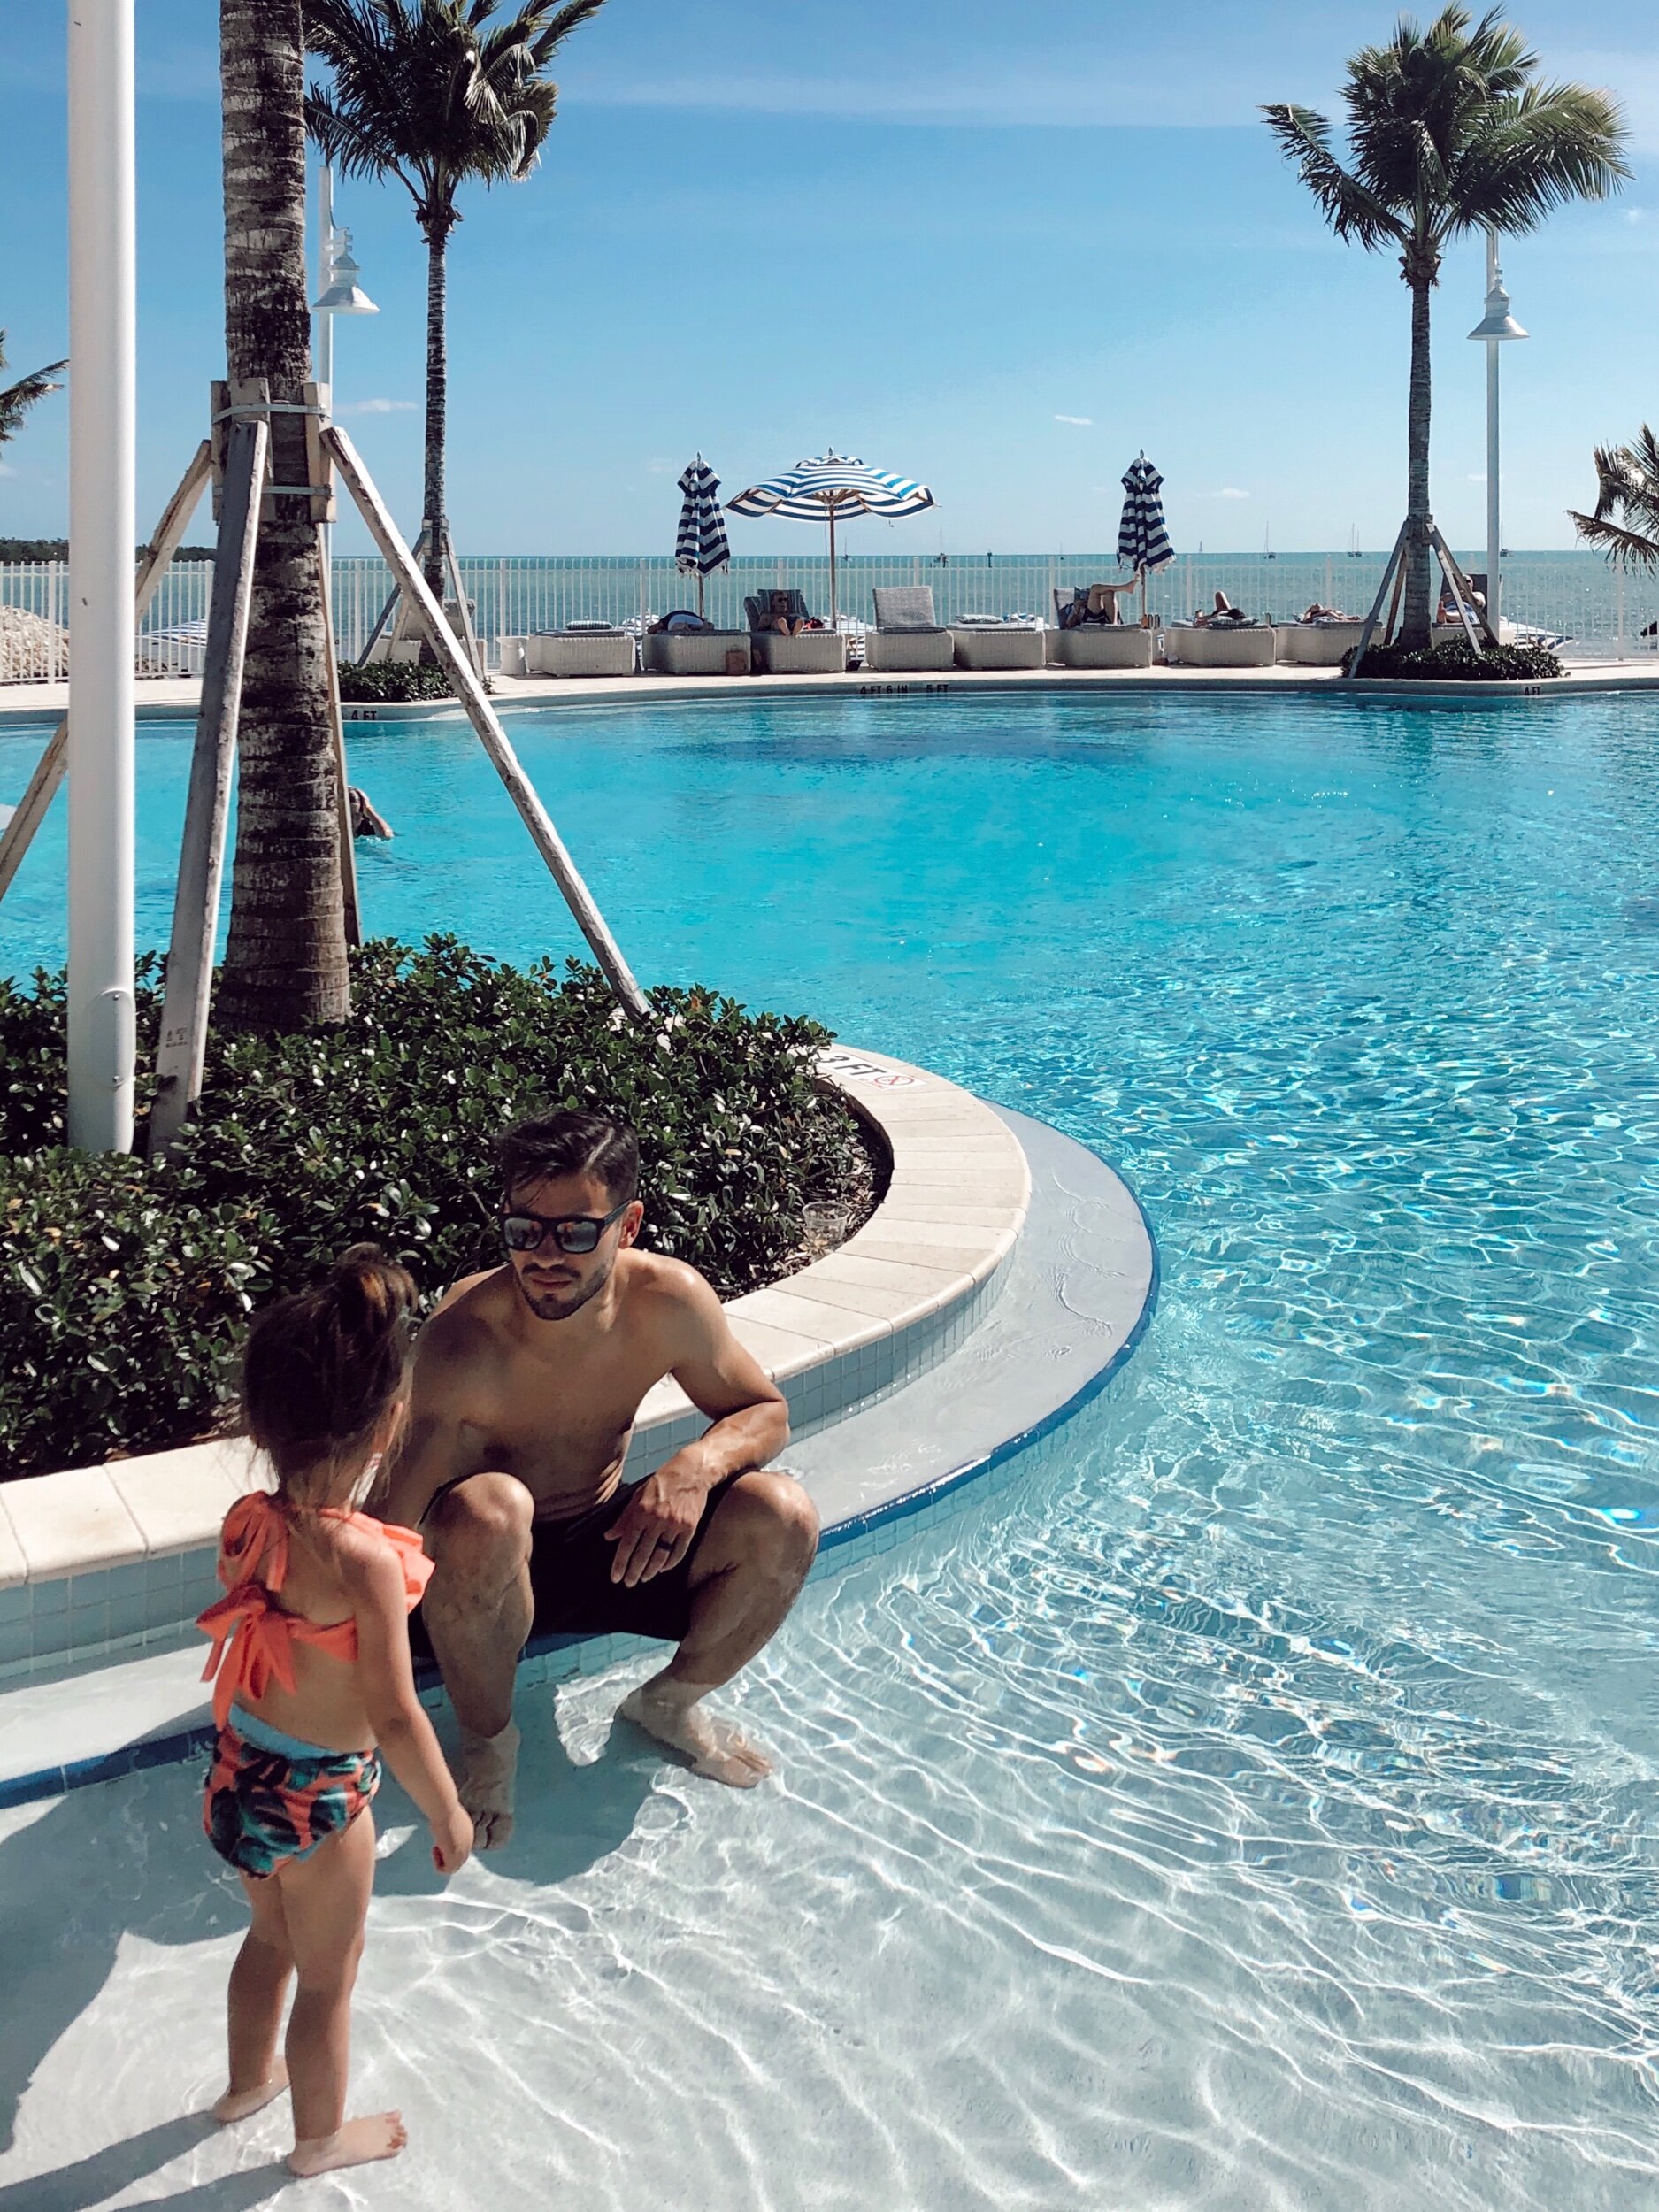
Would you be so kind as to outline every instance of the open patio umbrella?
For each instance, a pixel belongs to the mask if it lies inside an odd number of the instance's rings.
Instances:
[[[1146,613],[1146,579],[1148,572],[1164,566],[1175,557],[1167,533],[1160,496],[1163,478],[1141,452],[1121,480],[1126,495],[1120,523],[1117,557],[1137,569],[1141,577],[1143,623]]]
[[[718,497],[719,480],[698,455],[678,480],[684,497],[676,539],[675,565],[680,573],[697,575],[698,616],[703,615],[705,576],[729,563],[730,549]]]
[[[728,503],[728,511],[743,516],[827,521],[829,538],[831,626],[837,618],[835,533],[838,518],[870,514],[892,520],[922,511],[936,503],[930,489],[918,482],[865,467],[860,460],[830,454],[799,462],[795,469],[748,489]]]

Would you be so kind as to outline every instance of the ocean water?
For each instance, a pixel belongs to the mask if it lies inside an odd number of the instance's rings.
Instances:
[[[1225,2212],[1613,2212],[1659,2200],[1659,1739],[1653,1688],[1659,1612],[1659,707],[1627,697],[1433,712],[1374,703],[1040,697],[749,703],[515,718],[519,750],[641,978],[705,979],[754,1003],[815,1011],[852,1041],[915,1056],[1100,1148],[1136,1188],[1161,1246],[1160,1310],[1124,1374],[1001,1495],[809,1591],[784,1633],[725,1702],[779,1754],[778,1778],[745,1798],[671,1770],[610,1716],[627,1677],[526,1693],[526,1815],[511,1848],[437,1893],[409,1809],[384,1797],[385,1859],[357,2024],[358,2105],[402,2103],[416,2139],[403,2164],[292,2201],[434,2207],[557,2195],[579,2207],[1038,2212],[1080,2204]],[[280,2119],[231,2141],[179,2117],[218,2089],[218,2003],[241,1909],[196,1837],[195,1776],[174,1769],[0,1817],[0,1945],[17,1979],[0,2047],[0,2187],[29,2206],[265,2202]],[[511,958],[575,947],[533,852],[464,726],[352,732],[352,768],[399,834],[358,853],[373,928],[450,927]],[[188,737],[146,731],[144,937],[160,927]],[[47,836],[0,913],[7,961],[54,954],[62,853]],[[31,749],[0,738],[0,802],[17,795]]]

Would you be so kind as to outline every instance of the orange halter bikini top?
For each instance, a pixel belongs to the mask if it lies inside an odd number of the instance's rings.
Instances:
[[[357,1636],[354,1617],[321,1624],[282,1610],[270,1601],[283,1587],[288,1567],[288,1517],[278,1499],[256,1492],[237,1502],[223,1525],[218,1574],[228,1594],[200,1614],[196,1625],[214,1640],[201,1679],[215,1679],[213,1710],[218,1725],[227,1725],[233,1701],[242,1691],[255,1702],[265,1695],[273,1679],[290,1693],[296,1688],[292,1647],[302,1642],[348,1663],[357,1657]],[[342,1509],[324,1508],[319,1517],[361,1529],[390,1543],[403,1567],[406,1609],[413,1610],[434,1571],[416,1531]],[[256,1580],[253,1571],[264,1562],[265,1575]]]

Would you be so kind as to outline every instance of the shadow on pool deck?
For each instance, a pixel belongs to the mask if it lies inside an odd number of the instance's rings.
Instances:
[[[104,1990],[124,1935],[162,1947],[193,1947],[241,1933],[246,1909],[199,1832],[199,1763],[73,1793],[0,1844],[0,1952],[7,1958],[7,2001],[0,2024],[0,2154],[12,2148],[19,2110],[41,2065]],[[511,1844],[481,1862],[492,1877],[552,1890],[588,1872],[626,1845],[664,1763],[659,1749],[626,1726],[617,1725],[603,1755],[584,1765],[572,1763],[559,1738],[552,1694],[534,1691],[520,1699],[524,1740],[519,1815]],[[165,2121],[65,2166],[0,2183],[0,2212],[81,2212],[143,2179],[219,2133],[199,2111]],[[411,1825],[416,1832],[379,1863],[376,1901],[442,1893],[421,1818],[389,1778],[376,1804],[381,1832]],[[141,2200],[148,2205],[234,2212],[259,2204],[294,2179],[282,2166],[267,2162]],[[146,2035],[143,2019],[106,2023],[126,2041]],[[88,2133],[98,2126],[98,2090],[88,2084]],[[223,1973],[215,1966],[211,2004],[223,2004]]]

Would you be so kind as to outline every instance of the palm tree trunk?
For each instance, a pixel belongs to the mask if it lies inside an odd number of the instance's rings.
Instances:
[[[1430,332],[1432,277],[1418,273],[1407,275],[1411,292],[1411,335],[1409,415],[1408,541],[1404,557],[1406,567],[1403,619],[1399,642],[1409,649],[1426,649],[1432,642],[1431,623],[1430,461],[1432,389]]]
[[[442,555],[442,531],[445,526],[445,447],[447,430],[447,241],[450,226],[440,212],[426,225],[428,250],[426,437],[423,519],[427,534],[424,565],[425,578],[442,606],[444,597]]]
[[[218,1004],[219,1018],[231,1028],[280,1033],[344,1018],[349,1007],[324,600],[308,498],[269,498],[259,534],[239,732],[239,792],[232,910]],[[311,365],[304,242],[305,196],[302,0],[220,0],[227,359],[232,378],[265,378],[273,401],[300,405]],[[310,478],[303,417],[277,412],[270,421],[273,481],[303,486]]]

